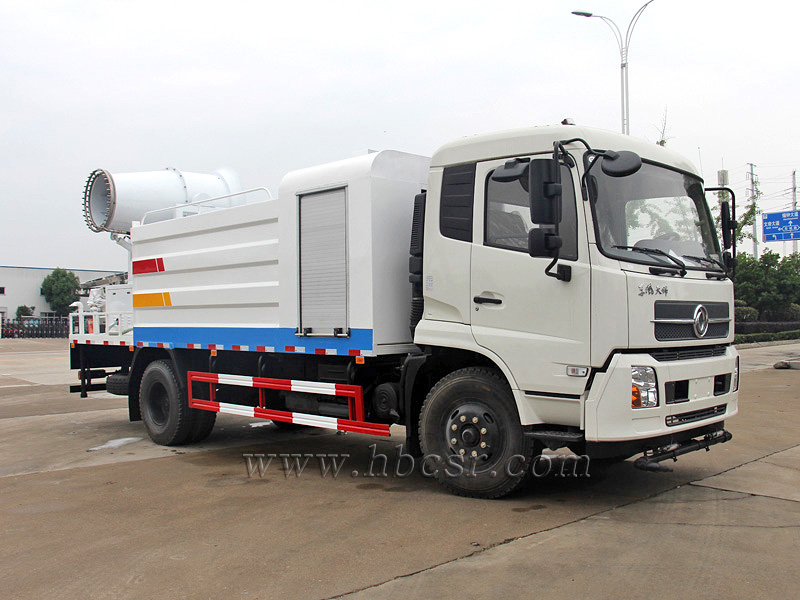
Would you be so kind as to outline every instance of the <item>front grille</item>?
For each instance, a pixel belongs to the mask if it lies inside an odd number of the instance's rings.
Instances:
[[[660,341],[671,341],[697,339],[692,324],[655,323],[655,338]],[[703,339],[716,338],[724,338],[728,336],[729,323],[713,323],[709,325],[708,330]]]
[[[727,404],[723,404],[713,407],[667,416],[665,420],[667,426],[672,427],[688,423],[699,421],[717,416],[724,415],[726,411]]]
[[[727,346],[723,345],[712,345],[714,346],[673,348],[654,350],[649,353],[654,359],[660,362],[665,362],[681,360],[688,360],[717,357],[725,355]]]
[[[712,302],[702,303],[691,301],[656,301],[654,307],[654,334],[656,339],[660,341],[692,340],[697,338],[694,330],[693,323],[695,309],[701,304],[706,308],[710,322],[704,339],[724,338],[728,336],[730,328],[730,309],[728,303],[722,302]],[[714,320],[722,321],[714,323]]]
[[[695,308],[700,304],[706,307],[710,319],[725,318],[729,318],[729,305],[725,302],[705,302],[683,301],[656,301],[654,307],[655,319],[693,319]]]

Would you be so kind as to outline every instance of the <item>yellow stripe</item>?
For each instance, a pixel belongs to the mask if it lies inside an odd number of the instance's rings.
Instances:
[[[133,295],[133,308],[152,307],[160,307],[165,305],[164,293],[158,292],[160,293],[141,293]]]
[[[169,292],[164,292],[163,295],[164,306],[172,306],[171,298]]]

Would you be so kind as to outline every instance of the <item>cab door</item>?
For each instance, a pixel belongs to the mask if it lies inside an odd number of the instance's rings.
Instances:
[[[546,275],[545,270],[551,258],[532,258],[527,251],[527,231],[532,228],[527,192],[519,181],[499,182],[491,180],[491,173],[506,161],[498,160],[477,164],[473,242],[471,250],[471,328],[476,342],[499,356],[510,369],[520,389],[533,394],[578,396],[584,391],[588,376],[567,375],[567,366],[590,366],[590,270],[585,218],[575,193],[578,181],[576,169],[562,166],[563,201],[560,234],[564,240],[559,263],[571,267],[571,279],[567,282]]]

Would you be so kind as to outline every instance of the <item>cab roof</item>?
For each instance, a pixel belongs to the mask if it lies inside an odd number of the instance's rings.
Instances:
[[[438,149],[434,154],[431,161],[432,168],[539,153],[553,153],[553,141],[582,138],[594,148],[604,150],[627,150],[635,152],[645,159],[700,176],[694,165],[683,156],[656,144],[645,140],[601,129],[570,125],[531,127],[497,132],[466,137],[446,144]],[[584,148],[583,144],[576,143],[567,147],[579,150]]]

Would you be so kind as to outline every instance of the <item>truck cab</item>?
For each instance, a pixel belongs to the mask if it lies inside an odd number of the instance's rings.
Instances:
[[[420,284],[424,302],[413,340],[434,355],[442,348],[459,348],[487,358],[508,380],[522,427],[549,446],[569,445],[594,457],[623,457],[673,445],[698,432],[717,432],[723,420],[737,414],[738,355],[733,345],[733,293],[700,176],[688,161],[663,147],[605,131],[569,126],[533,128],[459,140],[442,148],[433,155],[425,204],[424,247]],[[517,166],[552,160],[554,142],[579,139],[563,145],[558,159],[561,183],[558,256],[530,256],[530,230],[549,228],[532,220],[530,187],[538,184]],[[598,149],[634,152],[642,163],[632,174],[609,173],[593,163],[604,160]],[[518,179],[494,175],[502,170],[523,173]]]

